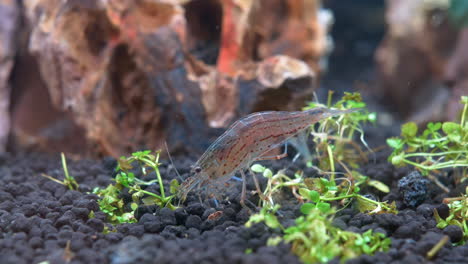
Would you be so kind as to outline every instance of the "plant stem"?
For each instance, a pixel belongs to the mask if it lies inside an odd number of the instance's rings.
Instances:
[[[334,91],[330,90],[328,91],[327,106],[327,107],[331,107],[331,104]]]
[[[428,252],[426,256],[430,259],[434,257],[443,246],[448,242],[449,238],[446,234],[432,249]]]
[[[342,200],[348,198],[354,198],[358,196],[355,194],[348,194],[350,195],[345,195],[337,197],[320,197],[320,200],[325,201],[331,201]]]
[[[408,164],[412,165],[421,169],[429,171],[430,170],[434,170],[446,168],[451,167],[464,167],[468,166],[468,163],[464,162],[450,161],[439,163],[434,164],[436,165],[429,166],[418,164],[420,163],[413,162],[407,159],[403,159],[404,162]]]
[[[159,169],[157,165],[159,160],[159,153],[157,153],[156,158],[156,163],[153,168],[154,169],[158,179],[160,188],[161,195],[163,198],[164,199],[166,198],[162,179],[160,174]]]
[[[427,156],[443,156],[453,154],[468,154],[468,150],[466,151],[449,151],[437,153],[412,153],[406,154],[403,156],[408,157]]]
[[[333,153],[331,149],[330,145],[327,145],[327,151],[330,163],[330,168],[332,172],[335,172],[335,167],[334,162]],[[330,180],[334,182],[334,177],[335,179],[334,173],[333,173],[330,178]]]
[[[468,123],[465,123],[466,113],[467,115],[468,109],[468,104],[465,104],[464,107],[461,118],[461,123],[460,123],[462,127],[466,127],[467,126],[468,128]]]
[[[155,160],[155,162],[147,158],[139,158],[139,160],[147,164],[153,169],[156,174],[160,189],[161,196],[164,200],[166,198],[164,188],[162,179],[158,168],[159,157],[159,151],[156,155]]]
[[[63,168],[65,174],[65,178],[70,179],[69,173],[68,172],[67,165],[64,153],[62,151],[61,155],[61,159]]]
[[[64,172],[66,181],[67,184],[66,184],[69,189],[72,190],[78,189],[78,185],[73,177],[70,176],[68,170],[65,156],[63,152],[61,154],[61,159]],[[64,182],[65,184],[65,181]]]

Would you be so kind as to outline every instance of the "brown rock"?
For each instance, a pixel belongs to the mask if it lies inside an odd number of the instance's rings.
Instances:
[[[433,101],[444,97],[443,75],[457,36],[457,32],[449,22],[447,16],[446,7],[436,5],[437,1],[421,1],[387,0],[386,18],[388,29],[384,38],[376,53],[376,59],[380,75],[382,92],[393,106],[402,116],[407,118],[412,114],[418,114],[410,118],[424,120],[435,114],[441,115],[442,106],[434,114],[434,106],[441,106],[445,102]]]
[[[14,58],[16,54],[16,41],[15,37],[17,33],[20,13],[18,3],[13,0],[1,0],[0,3],[0,153],[5,151],[7,140],[10,130],[10,115],[9,111],[10,105],[10,88],[9,79],[14,63]]]

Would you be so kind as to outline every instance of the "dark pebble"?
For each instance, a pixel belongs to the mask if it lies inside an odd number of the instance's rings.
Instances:
[[[73,204],[74,207],[82,208],[86,208],[91,211],[97,211],[99,210],[99,206],[97,202],[97,201],[90,199],[80,199],[73,202]]]
[[[439,205],[436,208],[438,214],[442,219],[446,219],[450,214],[450,209],[447,204],[443,203]]]
[[[37,205],[36,205],[27,204],[22,206],[20,212],[24,214],[26,217],[30,217],[37,213],[36,212]]]
[[[77,191],[69,190],[68,190],[60,197],[59,202],[63,205],[72,205],[75,201],[76,200],[81,196],[81,193]]]
[[[387,230],[392,232],[398,228],[399,226],[403,224],[403,222],[401,218],[397,215],[391,214],[380,214],[375,217],[377,222],[379,226]]]
[[[361,227],[365,225],[371,224],[373,221],[373,217],[367,214],[359,213],[349,220],[348,225],[357,227]]]
[[[162,231],[163,227],[163,226],[159,218],[152,214],[147,213],[141,217],[139,223],[143,225],[146,232],[152,233],[156,233]]]
[[[417,210],[417,213],[427,218],[432,217],[433,213],[433,211],[434,207],[428,204],[422,204],[418,206],[416,212]]]
[[[146,214],[155,214],[153,213],[157,212],[157,206],[152,205],[150,206],[142,205],[138,207],[134,214],[136,219],[139,221],[142,216]]]
[[[334,219],[332,223],[332,225],[341,229],[344,230],[347,228],[347,224],[341,219],[337,218],[338,219]]]
[[[43,239],[40,237],[35,236],[33,237],[29,240],[29,246],[30,246],[35,249],[37,248],[41,248],[43,245]]]
[[[11,211],[15,206],[15,204],[11,201],[5,201],[1,203],[0,204],[0,210]]]
[[[189,214],[195,215],[202,216],[203,212],[204,214],[205,209],[203,205],[199,203],[195,203],[186,207],[186,210],[188,213]]]
[[[95,218],[91,218],[93,219],[89,219],[86,223],[89,227],[93,228],[94,230],[98,232],[102,232],[104,228],[104,222],[102,220]]]
[[[174,213],[175,212],[168,208],[162,208],[158,213],[159,216],[162,224],[165,225],[176,225],[177,223],[176,218]]]
[[[456,243],[460,242],[463,238],[463,230],[458,226],[454,225],[450,225],[446,227],[445,227],[443,231],[443,233],[449,236],[452,243]]]
[[[189,239],[194,239],[200,236],[200,230],[198,229],[192,228],[188,228],[188,229],[185,233],[185,237]]]
[[[427,188],[428,180],[424,177],[417,171],[413,171],[408,175],[399,180],[398,185],[399,192],[403,195],[404,199],[403,200],[406,205],[410,207],[416,207],[422,203],[427,197]]]
[[[217,211],[213,208],[209,208],[205,210],[201,217],[201,219],[205,220],[212,214],[216,212]]]
[[[90,234],[95,232],[96,231],[92,228],[86,225],[82,224],[77,228],[77,232],[80,232]]]
[[[186,229],[184,226],[166,226],[161,233],[162,236],[170,238],[181,237],[182,237],[182,234],[185,233]]]
[[[112,243],[116,243],[120,241],[124,237],[123,234],[119,233],[110,233],[105,235],[105,239]]]
[[[27,218],[20,214],[18,214],[13,216],[14,218],[13,222],[11,223],[11,227],[13,231],[18,232],[28,232],[31,227],[29,222]]]
[[[128,234],[132,236],[139,237],[141,237],[144,233],[145,231],[144,226],[140,225],[132,225],[129,229]]]
[[[71,225],[73,220],[74,220],[75,216],[72,211],[66,211],[65,213],[56,220],[55,225],[56,227],[60,227],[66,225]]]
[[[72,252],[77,252],[83,248],[86,247],[86,242],[81,238],[74,238],[70,240],[70,248]]]
[[[75,207],[70,210],[74,213],[74,215],[77,217],[84,220],[87,220],[90,212],[90,210],[86,208],[81,208]]]
[[[187,228],[191,228],[200,229],[202,222],[200,216],[196,215],[189,215],[186,220],[185,225]]]
[[[250,213],[248,209],[244,208],[243,207],[239,213],[237,213],[235,221],[236,220],[238,222],[244,222],[248,221],[248,220],[250,217]]]
[[[411,238],[415,240],[418,240],[420,235],[421,235],[422,231],[421,223],[414,221],[409,223],[408,223],[399,227],[395,232],[393,235],[397,238]]]
[[[176,219],[178,225],[182,225],[185,224],[186,220],[189,215],[187,211],[183,208],[177,208],[174,212]]]

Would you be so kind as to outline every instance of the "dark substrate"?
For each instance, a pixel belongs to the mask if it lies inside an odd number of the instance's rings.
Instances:
[[[250,214],[239,206],[240,183],[234,182],[232,188],[225,194],[231,199],[221,202],[217,208],[200,204],[196,195],[190,195],[183,207],[174,211],[152,207],[140,207],[137,212],[139,223],[116,226],[118,231],[103,235],[106,217],[99,209],[96,195],[88,194],[95,186],[103,187],[111,182],[115,161],[111,159],[69,162],[69,170],[80,185],[80,191],[72,191],[39,175],[43,173],[62,178],[62,171],[58,155],[53,157],[42,154],[16,155],[0,156],[0,264],[39,263],[46,260],[50,263],[64,263],[67,257],[71,258],[70,263],[240,263],[300,263],[297,257],[290,253],[289,246],[267,247],[266,240],[275,232],[258,223],[249,229],[243,226]],[[401,212],[397,215],[384,214],[371,216],[359,213],[351,207],[340,212],[334,220],[336,226],[356,232],[363,232],[369,229],[384,233],[392,238],[392,247],[388,252],[354,259],[347,263],[468,263],[468,246],[453,246],[447,243],[432,260],[426,260],[425,255],[446,233],[454,243],[463,236],[459,228],[451,226],[439,231],[432,215],[433,208],[437,208],[442,216],[447,208],[440,203],[446,195],[433,184],[406,169],[395,169],[385,161],[388,153],[380,153],[372,163],[363,168],[362,172],[391,186],[392,192],[386,195],[368,190],[374,197],[395,201]],[[287,226],[299,215],[299,204],[292,199],[289,205],[282,206],[280,220]],[[289,166],[288,171],[293,172],[299,166],[287,159],[269,164],[276,170]],[[176,158],[175,164],[185,178],[193,160]],[[164,164],[160,171],[168,182],[176,174]],[[207,217],[218,210],[223,212],[218,218],[212,219]],[[68,240],[72,254],[64,254]],[[460,195],[460,187],[448,195]],[[93,220],[88,217],[90,210],[96,212]],[[451,187],[450,177],[443,182]],[[248,185],[250,189],[254,189],[251,179]],[[251,249],[253,253],[245,254],[246,249]],[[256,202],[257,197],[251,197],[252,201]]]

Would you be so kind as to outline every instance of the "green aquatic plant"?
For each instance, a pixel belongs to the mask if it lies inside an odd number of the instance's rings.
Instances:
[[[444,203],[448,204],[449,210],[449,215],[445,219],[439,216],[438,211],[434,209],[434,216],[437,222],[437,228],[444,228],[450,225],[454,225],[458,226],[462,229],[463,233],[463,240],[459,242],[462,243],[468,241],[468,187],[466,187],[465,194],[459,197],[447,198],[444,199]]]
[[[364,176],[354,183],[346,178],[328,179],[324,177],[316,178],[305,178],[302,174],[296,173],[293,178],[289,177],[281,170],[276,173],[274,173],[269,169],[259,164],[254,164],[250,169],[256,173],[260,173],[267,178],[267,183],[262,195],[265,198],[260,201],[261,208],[271,208],[275,205],[274,196],[287,189],[291,190],[292,194],[301,202],[310,202],[310,204],[304,204],[305,208],[300,210],[306,210],[313,207],[321,210],[325,210],[330,207],[330,202],[336,201],[346,205],[355,200],[357,204],[357,208],[362,212],[371,214],[386,213],[397,213],[396,207],[394,203],[390,204],[383,202],[373,200],[360,194],[360,185],[365,184],[370,180]],[[389,187],[375,180],[374,186],[384,189]]]
[[[64,173],[64,180],[59,180],[51,176],[44,173],[41,174],[42,176],[51,180],[67,187],[68,189],[73,190],[78,190],[79,186],[74,177],[69,174],[66,159],[64,153],[61,153],[61,158],[62,166]]]
[[[461,101],[464,105],[459,123],[451,122],[445,122],[429,123],[422,133],[418,133],[418,127],[413,121],[402,125],[400,137],[395,137],[387,139],[387,144],[393,149],[393,153],[389,157],[389,161],[396,166],[402,166],[409,165],[413,166],[420,171],[424,175],[428,175],[432,172],[449,168],[462,168],[462,175],[468,175],[468,96],[462,96]]]
[[[98,203],[102,212],[107,213],[110,223],[127,223],[136,222],[134,215],[135,211],[140,204],[151,205],[157,205],[160,207],[167,207],[173,209],[177,208],[171,203],[175,193],[177,192],[178,184],[177,180],[173,180],[170,184],[170,191],[172,195],[166,196],[164,186],[159,170],[159,164],[160,150],[153,154],[148,150],[136,152],[128,157],[121,157],[118,161],[116,169],[115,183],[108,185],[105,189],[96,188],[92,191],[101,197]],[[156,179],[151,181],[144,181],[136,177],[133,168],[139,169],[144,176],[155,173]],[[155,193],[145,190],[144,186],[148,186],[156,183],[159,183],[159,188],[160,194]],[[125,202],[122,197],[125,188],[132,197],[132,203],[128,206]]]
[[[295,224],[287,228],[283,227],[275,216],[274,212],[279,209],[278,205],[270,210],[263,208],[259,214],[253,215],[246,225],[250,226],[254,223],[265,222],[265,224],[271,228],[279,228],[283,230],[283,235],[272,237],[268,240],[268,245],[275,246],[282,242],[290,243],[292,252],[298,256],[305,263],[325,263],[337,257],[343,262],[349,259],[363,254],[367,254],[371,255],[378,251],[385,251],[390,248],[391,240],[381,233],[374,233],[371,229],[361,234],[342,230],[340,228],[333,226],[331,217],[334,213],[333,209],[327,206],[323,207],[318,202],[309,206],[309,202],[302,206],[301,210],[304,215],[299,217],[295,220]]]
[[[375,123],[376,119],[376,113],[370,112],[366,109],[366,103],[362,101],[360,93],[345,93],[343,97],[333,105],[332,102],[333,91],[330,91],[326,105],[314,102],[312,102],[304,109],[308,109],[320,106],[334,109],[345,110],[359,108],[362,110],[343,115],[329,118],[319,121],[317,125],[311,127],[311,132],[315,145],[314,149],[315,153],[315,158],[319,161],[317,166],[318,170],[331,172],[333,178],[338,164],[345,168],[348,173],[359,167],[359,163],[363,163],[367,162],[367,156],[364,150],[369,148],[364,138],[364,131],[362,127],[364,123]],[[361,144],[354,141],[357,136]]]
[[[251,165],[251,172],[261,174],[268,179],[260,201],[261,209],[259,213],[252,215],[246,224],[247,228],[256,223],[263,223],[273,229],[278,229],[282,230],[282,235],[270,238],[269,245],[276,245],[281,242],[291,243],[292,251],[306,263],[327,262],[338,256],[342,261],[364,254],[372,254],[378,251],[388,250],[391,240],[380,233],[375,233],[371,230],[361,234],[342,230],[332,225],[332,218],[336,211],[332,205],[339,204],[345,207],[355,200],[358,210],[369,214],[380,213],[397,213],[395,203],[379,202],[359,194],[360,186],[365,185],[372,186],[384,192],[389,192],[389,188],[384,184],[361,174],[356,170],[361,162],[367,162],[367,156],[361,146],[353,140],[356,136],[360,137],[363,147],[369,149],[364,139],[362,123],[375,121],[375,114],[364,109],[360,112],[356,112],[319,121],[312,129],[315,145],[315,158],[320,162],[316,167],[320,172],[329,171],[330,176],[311,178],[304,177],[303,172],[298,172],[292,177],[288,176],[281,170],[275,173],[271,170],[259,164]],[[280,206],[275,200],[275,196],[288,189],[302,204],[300,210],[303,215],[296,219],[295,224],[285,229],[276,216]],[[339,101],[331,106],[331,93],[326,107],[343,110],[367,106],[362,101],[359,94],[347,94]],[[345,177],[336,178],[336,162],[346,170]],[[309,108],[323,105],[312,103]]]

